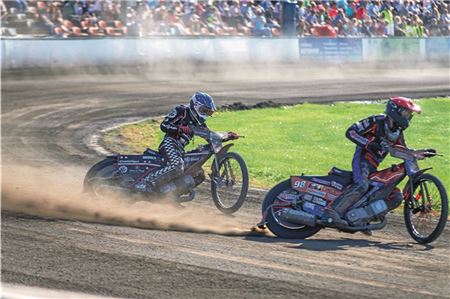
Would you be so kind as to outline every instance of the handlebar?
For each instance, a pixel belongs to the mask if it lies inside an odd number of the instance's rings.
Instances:
[[[437,156],[443,156],[442,154],[438,154],[435,149],[422,149],[416,150],[410,149],[400,145],[393,145],[388,143],[383,145],[389,152],[391,156],[402,159],[407,160],[415,160],[413,159],[421,160],[432,157]]]
[[[212,141],[214,139],[221,139],[219,140],[224,141],[235,140],[243,137],[245,136],[241,136],[234,132],[214,132],[208,129],[193,127],[191,127],[192,132],[193,131],[194,135],[198,136],[208,141]]]

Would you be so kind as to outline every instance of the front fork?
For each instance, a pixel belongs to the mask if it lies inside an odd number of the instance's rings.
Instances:
[[[414,195],[414,185],[415,179],[419,177],[421,175],[428,170],[432,169],[430,168],[425,168],[417,172],[414,176],[410,176],[410,177],[407,183],[403,192],[405,203],[412,210],[414,214],[418,212],[421,208],[421,206],[420,202]],[[426,198],[429,194],[428,189],[427,191],[427,186],[425,185],[420,184],[419,188],[420,188],[419,194],[422,201],[428,200],[428,198]],[[425,205],[422,206],[425,207]],[[426,190],[423,189],[425,188]]]
[[[226,154],[233,144],[227,144],[227,145],[223,147],[221,151],[218,153],[213,153],[214,160],[213,162],[212,169],[212,173],[209,175],[211,180],[214,181],[218,186],[221,182],[219,163]]]
[[[212,173],[210,176],[211,180],[213,180],[217,186],[218,187],[223,187],[224,185],[229,186],[229,184],[233,185],[234,181],[234,176],[229,161],[226,161],[226,163],[224,166],[224,174],[223,178],[220,172],[220,166],[217,157],[217,155],[214,155],[214,163],[213,168],[214,168]]]

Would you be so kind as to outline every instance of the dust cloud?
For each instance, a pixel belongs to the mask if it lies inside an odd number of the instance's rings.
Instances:
[[[232,236],[243,236],[251,233],[250,228],[238,224],[236,220],[220,214],[220,212],[212,207],[186,204],[185,208],[181,207],[169,199],[162,199],[157,202],[139,201],[133,199],[116,197],[100,198],[82,192],[82,179],[85,169],[73,167],[60,167],[60,168],[21,166],[8,165],[3,167],[2,174],[2,210],[44,217],[128,226],[141,228],[199,233],[208,233]]]
[[[210,82],[225,81],[225,85],[235,82],[294,82],[324,80],[374,78],[390,78],[394,79],[420,77],[435,77],[448,79],[448,69],[446,65],[425,63],[398,62],[389,64],[383,63],[368,62],[363,64],[358,63],[335,63],[314,61],[256,62],[213,62],[171,59],[167,61],[145,62],[139,65],[111,65],[89,66],[74,66],[70,68],[45,67],[35,67],[31,68],[2,70],[2,80],[51,80],[56,77],[60,80],[67,81],[91,81],[98,82],[118,81],[122,83],[157,81],[177,81],[182,82],[188,80]]]

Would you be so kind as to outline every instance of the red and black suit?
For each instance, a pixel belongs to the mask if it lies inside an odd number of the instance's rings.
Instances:
[[[184,169],[184,163],[183,158],[185,146],[189,143],[193,136],[192,130],[189,127],[201,127],[206,128],[206,124],[193,116],[190,108],[182,105],[175,107],[164,119],[160,126],[161,130],[166,133],[164,138],[159,147],[159,151],[164,157],[166,164],[162,167],[152,172],[144,178],[144,183],[160,186],[170,181],[183,173]]]
[[[353,185],[348,189],[332,204],[335,211],[342,215],[366,193],[369,187],[369,175],[374,172],[386,156],[388,152],[381,146],[382,139],[389,139],[392,143],[405,146],[403,133],[398,127],[393,132],[388,125],[388,119],[386,115],[371,116],[356,123],[349,127],[346,133],[346,137],[356,144],[356,149],[352,161],[353,181]]]

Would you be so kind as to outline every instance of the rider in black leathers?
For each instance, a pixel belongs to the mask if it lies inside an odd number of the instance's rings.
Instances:
[[[164,138],[159,147],[159,151],[164,157],[166,164],[162,167],[153,171],[143,178],[135,187],[139,191],[152,191],[182,174],[184,170],[184,163],[183,158],[185,146],[189,143],[193,136],[192,127],[196,127],[207,128],[205,121],[210,116],[217,110],[212,97],[206,93],[198,92],[192,96],[189,106],[180,105],[175,107],[164,119],[160,127],[162,131],[166,133]]]
[[[331,207],[327,209],[322,217],[323,221],[331,222],[337,226],[348,226],[347,220],[343,219],[345,212],[363,196],[367,191],[369,187],[369,175],[377,170],[378,166],[387,155],[387,151],[381,144],[383,139],[388,141],[393,144],[405,146],[403,132],[408,126],[414,112],[420,113],[421,109],[411,99],[402,97],[392,97],[387,102],[385,114],[374,116],[364,119],[352,125],[346,132],[346,137],[356,144],[356,149],[354,154],[352,163],[353,179],[354,183],[338,198],[334,201]],[[389,196],[388,205],[390,210],[396,207],[402,202],[402,194],[397,187]]]

